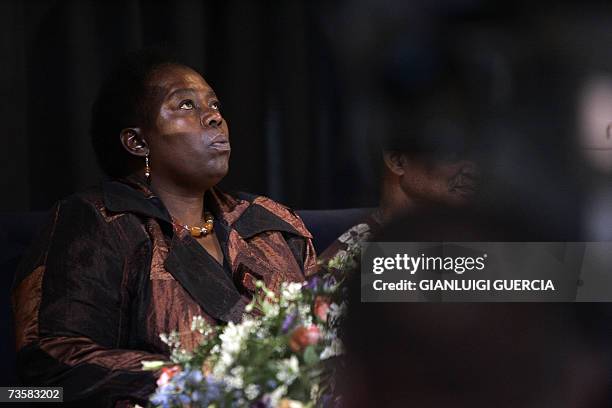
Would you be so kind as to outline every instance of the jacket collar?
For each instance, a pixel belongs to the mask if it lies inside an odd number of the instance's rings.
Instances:
[[[246,239],[267,231],[279,231],[310,238],[307,232],[298,230],[269,209],[257,203],[256,196],[241,193],[234,196],[227,194],[216,188],[212,188],[205,196],[206,208],[212,212],[216,219],[237,231],[241,237]],[[159,220],[171,224],[172,218],[161,200],[139,179],[135,177],[130,177],[123,179],[103,182],[104,204],[110,212],[129,212]]]
[[[171,223],[171,219],[170,215],[159,198],[154,195],[148,188],[138,182],[134,179],[117,180],[104,182],[102,187],[103,191],[104,204],[107,210],[119,213],[128,212],[153,218]]]
[[[153,194],[147,186],[138,180],[128,179],[103,183],[104,203],[107,209],[112,212],[129,212],[161,221],[160,226],[172,240],[164,266],[210,316],[222,321],[234,321],[239,320],[246,302],[230,276],[206,254],[199,244],[184,233],[175,234],[171,222],[171,217],[161,200]],[[233,229],[239,236],[234,238],[234,245],[242,246],[241,255],[248,257],[248,262],[265,265],[265,259],[251,252],[247,239],[262,232],[275,230],[307,237],[308,232],[299,230],[282,219],[282,211],[277,210],[278,214],[274,214],[275,208],[272,204],[268,209],[258,203],[257,197],[251,196],[236,197],[223,193],[217,189],[212,189],[205,197],[206,208],[214,214],[219,226],[220,241],[227,241]],[[228,262],[236,261],[228,258],[228,251],[224,251]],[[200,272],[193,273],[194,269]]]

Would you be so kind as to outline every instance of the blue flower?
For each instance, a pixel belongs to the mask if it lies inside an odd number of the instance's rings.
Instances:
[[[326,279],[324,280],[323,285],[323,289],[326,291],[328,291],[332,289],[337,285],[337,281],[335,277],[332,275],[331,275]]]
[[[221,395],[223,383],[212,378],[209,375],[206,379],[206,397],[208,401],[214,401],[219,399]]]
[[[201,371],[199,370],[192,370],[187,373],[186,377],[186,381],[188,385],[195,386],[199,385],[202,381],[203,379],[203,375]]]
[[[320,402],[321,406],[325,408],[329,408],[332,407],[333,399],[332,395],[330,394],[326,394],[322,396]]]
[[[178,397],[179,400],[182,405],[186,405],[190,403],[191,402],[191,398],[188,395],[184,394],[179,394]]]
[[[198,402],[202,401],[205,396],[204,396],[198,389],[191,394],[191,400],[194,402]]]
[[[297,315],[298,314],[294,311],[290,313],[284,318],[281,328],[282,333],[287,333],[292,326],[294,322]]]
[[[314,277],[308,281],[307,285],[305,285],[305,288],[312,290],[316,289],[319,286],[320,278],[316,276]]]
[[[170,408],[175,402],[175,396],[170,389],[166,387],[161,387],[150,399],[151,403],[156,406],[160,406],[160,405],[164,408]]]

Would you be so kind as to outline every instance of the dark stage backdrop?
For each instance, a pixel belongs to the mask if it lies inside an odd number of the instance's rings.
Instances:
[[[577,11],[562,2],[491,2],[476,0],[222,0],[110,1],[96,0],[0,0],[0,120],[3,144],[0,150],[1,212],[48,209],[56,200],[98,182],[101,178],[88,135],[91,106],[103,77],[122,55],[145,46],[167,44],[204,75],[220,97],[230,129],[233,148],[230,173],[222,184],[226,189],[265,194],[292,207],[309,209],[375,206],[377,201],[379,138],[392,133],[389,128],[398,101],[436,75],[428,64],[444,72],[444,64],[436,61],[436,48],[427,41],[453,14],[472,13],[470,29],[459,34],[455,52],[471,58],[473,89],[484,89],[493,102],[485,104],[504,114],[492,120],[489,132],[477,144],[490,163],[489,170],[500,171],[497,194],[523,197],[528,206],[545,209],[564,207],[579,194],[559,182],[577,177],[579,186],[587,186],[596,173],[577,171],[584,159],[574,140],[583,127],[597,127],[594,138],[604,138],[606,125],[573,122],[582,102],[580,91],[586,80],[611,77],[612,10],[599,2],[582,1]],[[416,107],[422,100],[408,98],[405,106]],[[609,173],[595,175],[607,186]]]
[[[0,0],[0,68],[2,100],[0,118],[3,128],[0,168],[3,196],[0,202],[0,211],[23,211],[49,208],[56,200],[99,181],[101,174],[94,157],[88,133],[91,105],[101,80],[117,59],[128,51],[155,44],[170,44],[190,64],[200,71],[220,96],[229,125],[233,146],[230,173],[223,184],[226,189],[265,194],[296,208],[330,208],[376,205],[375,175],[369,139],[376,115],[366,78],[376,61],[364,62],[373,46],[363,39],[376,37],[365,24],[373,15],[363,12],[363,7],[372,7],[376,15],[376,2],[352,3],[289,1],[211,1],[193,0],[112,2],[84,0],[62,1],[34,1]]]

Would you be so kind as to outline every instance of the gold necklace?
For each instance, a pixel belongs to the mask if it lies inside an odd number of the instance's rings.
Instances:
[[[213,215],[209,212],[205,212],[203,219],[204,223],[201,227],[197,226],[191,226],[184,224],[180,224],[177,220],[173,220],[173,224],[178,227],[182,228],[190,232],[191,236],[196,237],[206,236],[212,232],[214,227],[214,219]]]

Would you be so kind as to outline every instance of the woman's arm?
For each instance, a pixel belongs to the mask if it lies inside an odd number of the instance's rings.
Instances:
[[[125,349],[129,327],[130,289],[132,282],[126,249],[126,238],[115,218],[105,216],[90,203],[78,198],[73,198],[59,204],[54,211],[53,218],[24,259],[18,272],[13,291],[13,301],[16,329],[18,375],[25,385],[64,387],[64,400],[86,402],[89,407],[94,400],[96,406],[111,406],[118,400],[144,401],[155,388],[153,373],[141,371],[141,360],[164,360],[164,356],[141,351]]]

